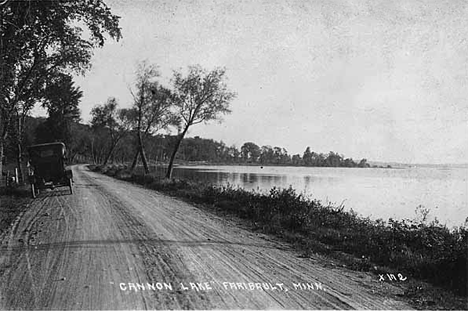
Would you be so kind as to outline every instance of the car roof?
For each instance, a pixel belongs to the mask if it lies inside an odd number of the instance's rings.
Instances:
[[[65,144],[61,142],[55,142],[51,143],[47,143],[32,145],[27,148],[38,148],[52,146],[50,147],[54,146],[57,146],[62,145],[60,146],[65,147]]]

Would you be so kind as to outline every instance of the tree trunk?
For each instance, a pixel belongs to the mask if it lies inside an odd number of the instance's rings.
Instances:
[[[21,143],[18,143],[17,146],[17,159],[18,175],[18,179],[16,182],[19,184],[23,184],[23,179],[22,160],[22,148]]]
[[[0,186],[4,185],[3,184],[4,179],[3,176],[3,164],[4,146],[4,142],[2,138],[0,136]]]
[[[19,184],[22,184],[23,180],[22,163],[22,140],[23,136],[22,125],[22,120],[18,112],[17,117],[17,134],[15,138],[16,142],[17,150],[16,158],[18,174],[18,179],[15,181]],[[24,122],[23,125],[24,127]]]
[[[117,144],[118,143],[112,143],[111,147],[104,161],[103,165],[107,165],[108,162]]]
[[[135,168],[138,161],[138,157],[140,153],[140,151],[138,147],[134,157],[131,167],[131,171],[133,171]]]
[[[149,174],[149,168],[147,158],[145,153],[144,148],[142,145],[140,148],[140,152],[141,158],[144,168],[145,174]]]
[[[141,135],[141,133],[140,132],[138,136],[139,142],[139,147],[141,159],[144,167],[145,174],[147,174],[149,173],[149,169],[146,155],[144,149],[143,141]]]
[[[8,136],[8,133],[6,129],[8,128],[8,122],[4,120],[3,121],[3,128],[0,128],[2,130],[0,133],[0,186],[3,182],[3,160],[5,148],[6,141]],[[1,118],[1,114],[0,117],[0,121],[2,121]]]
[[[95,163],[96,165],[96,160],[94,152],[94,146],[93,148],[94,143],[94,139],[92,139],[91,142],[91,157],[94,165]]]
[[[6,142],[8,135],[8,131],[7,131],[9,123],[8,116],[9,115],[4,114],[4,111],[0,111],[0,186],[3,182],[3,164],[4,150]]]
[[[187,126],[179,137],[178,141],[176,143],[175,147],[173,151],[170,159],[168,168],[165,177],[169,179],[171,178],[172,174],[173,163],[175,159],[175,157],[182,141],[188,129],[188,126]]]

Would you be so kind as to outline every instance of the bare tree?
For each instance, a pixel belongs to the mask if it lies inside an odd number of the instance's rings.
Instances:
[[[174,105],[179,121],[179,134],[177,138],[176,144],[172,153],[166,174],[166,178],[171,178],[173,165],[174,160],[181,143],[189,128],[193,125],[214,120],[220,120],[221,115],[230,113],[229,106],[231,102],[235,97],[235,93],[229,91],[225,82],[225,68],[217,68],[209,72],[204,70],[199,66],[190,66],[186,77],[179,72],[175,72],[173,79],[173,97]]]

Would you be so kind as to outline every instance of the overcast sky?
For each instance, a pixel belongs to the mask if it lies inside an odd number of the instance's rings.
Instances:
[[[135,63],[145,59],[159,66],[165,82],[170,79],[173,70],[197,63],[210,70],[218,66],[226,67],[229,87],[239,95],[232,103],[232,114],[224,117],[224,122],[195,126],[188,135],[215,139],[239,147],[248,140],[258,144],[285,147],[290,154],[303,153],[307,146],[318,152],[336,151],[348,157],[411,163],[466,163],[468,158],[468,9],[466,0],[446,0],[388,0],[244,1],[210,1],[106,0],[114,14],[120,15],[124,38],[118,42],[108,41],[104,48],[95,52],[92,70],[84,77],[75,79],[84,92],[81,108],[84,121],[90,121],[89,112],[94,105],[104,103],[108,97],[115,96],[123,108],[132,104],[129,89],[134,80]]]

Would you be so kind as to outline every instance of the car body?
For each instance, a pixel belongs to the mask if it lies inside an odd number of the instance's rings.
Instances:
[[[64,143],[60,142],[56,142],[52,143],[48,143],[35,145],[28,147],[29,161],[29,182],[31,186],[31,194],[34,199],[39,192],[39,190],[64,186],[69,187],[71,195],[73,193],[72,182],[73,177],[71,169],[66,167],[66,148]]]

